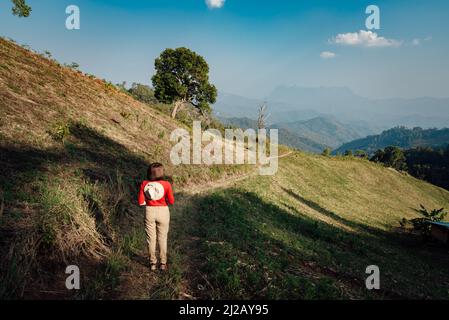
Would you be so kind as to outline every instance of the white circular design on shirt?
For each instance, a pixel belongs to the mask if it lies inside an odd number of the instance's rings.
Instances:
[[[160,183],[156,182],[150,182],[145,186],[144,191],[145,195],[151,200],[159,200],[163,198],[165,193],[163,186]]]

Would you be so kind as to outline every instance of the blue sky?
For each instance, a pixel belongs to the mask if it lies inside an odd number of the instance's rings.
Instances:
[[[226,0],[220,8],[209,8],[203,0],[27,0],[34,9],[30,18],[20,19],[10,14],[10,1],[0,0],[0,35],[10,37],[39,51],[48,50],[61,62],[78,62],[83,71],[92,73],[117,83],[124,81],[150,84],[154,60],[162,50],[168,47],[186,46],[204,56],[210,65],[211,79],[221,91],[259,98],[267,96],[273,88],[279,85],[295,85],[307,87],[328,86],[348,86],[358,94],[369,97],[409,97],[426,96],[449,97],[449,0],[298,0],[294,1],[250,0]],[[377,35],[359,32],[365,29],[365,9],[372,3],[380,8],[381,30],[373,30]],[[79,6],[81,13],[81,29],[69,31],[65,27],[65,8],[72,4]]]

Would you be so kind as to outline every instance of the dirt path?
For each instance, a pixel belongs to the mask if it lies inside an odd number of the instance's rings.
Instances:
[[[185,222],[192,223],[185,216],[187,211],[192,208],[194,197],[217,189],[229,187],[236,184],[241,181],[258,174],[258,167],[249,172],[231,177],[209,182],[200,186],[196,185],[187,187],[175,193],[176,205],[171,211],[171,234],[170,238],[174,240],[169,246],[172,254],[176,255],[177,264],[182,265],[181,276],[182,278],[177,285],[177,289],[170,293],[170,287],[179,275],[179,270],[174,271],[170,270],[168,273],[152,272],[149,270],[148,261],[144,250],[138,255],[131,257],[128,270],[120,275],[120,284],[116,290],[116,299],[168,299],[172,298],[177,299],[196,299],[195,293],[202,288],[196,288],[196,281],[201,278],[207,282],[204,275],[200,274],[198,266],[199,262],[194,258],[200,255],[196,253],[197,249],[197,243],[200,239],[190,237],[186,234],[183,227]],[[278,159],[284,158],[291,155],[295,151],[290,151],[278,156]]]
[[[252,176],[257,175],[258,169],[256,168],[248,173],[223,179],[221,179],[204,184],[200,186],[196,185],[185,189],[181,191],[181,192],[193,195],[200,194],[205,192],[209,192],[215,189],[228,187],[233,185]],[[279,159],[284,158],[291,155],[295,151],[290,151],[277,157]]]

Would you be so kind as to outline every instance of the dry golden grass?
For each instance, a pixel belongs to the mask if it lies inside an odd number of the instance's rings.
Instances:
[[[276,181],[285,188],[299,194],[308,199],[317,203],[344,218],[355,222],[368,224],[376,228],[387,229],[397,225],[399,220],[405,217],[410,218],[416,216],[415,210],[421,204],[429,208],[449,208],[449,192],[443,189],[414,178],[407,174],[375,164],[366,160],[337,157],[333,158],[298,153],[288,161],[284,161]]]
[[[242,167],[190,165],[173,167],[168,159],[172,144],[169,140],[171,132],[179,127],[189,129],[185,124],[173,120],[167,115],[148,105],[140,103],[107,82],[66,67],[4,39],[0,39],[0,172],[1,190],[5,193],[0,203],[4,213],[0,230],[2,241],[0,252],[7,253],[9,258],[3,261],[1,270],[14,270],[8,278],[7,292],[1,292],[2,296],[20,296],[30,290],[17,290],[18,286],[34,286],[30,278],[35,276],[39,278],[38,287],[47,287],[52,280],[51,274],[36,275],[38,269],[51,269],[49,265],[55,265],[63,271],[63,265],[70,261],[78,261],[81,257],[88,258],[90,264],[95,265],[115,256],[119,238],[133,226],[141,224],[141,211],[136,204],[136,187],[145,176],[148,164],[155,161],[165,163],[167,175],[173,176],[175,190],[206,180],[222,179],[247,169]],[[16,267],[29,265],[31,272],[19,272]],[[14,260],[22,261],[17,265]]]

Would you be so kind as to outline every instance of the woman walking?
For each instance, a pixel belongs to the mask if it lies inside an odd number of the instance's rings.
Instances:
[[[138,201],[141,206],[146,206],[145,219],[145,229],[147,241],[149,258],[150,258],[150,269],[153,271],[157,269],[156,243],[159,243],[160,265],[160,269],[164,271],[167,269],[167,238],[169,229],[170,215],[168,205],[174,205],[174,198],[171,184],[164,180],[164,168],[162,164],[158,163],[154,163],[149,166],[147,174],[147,180],[143,181],[141,185],[138,197]]]

